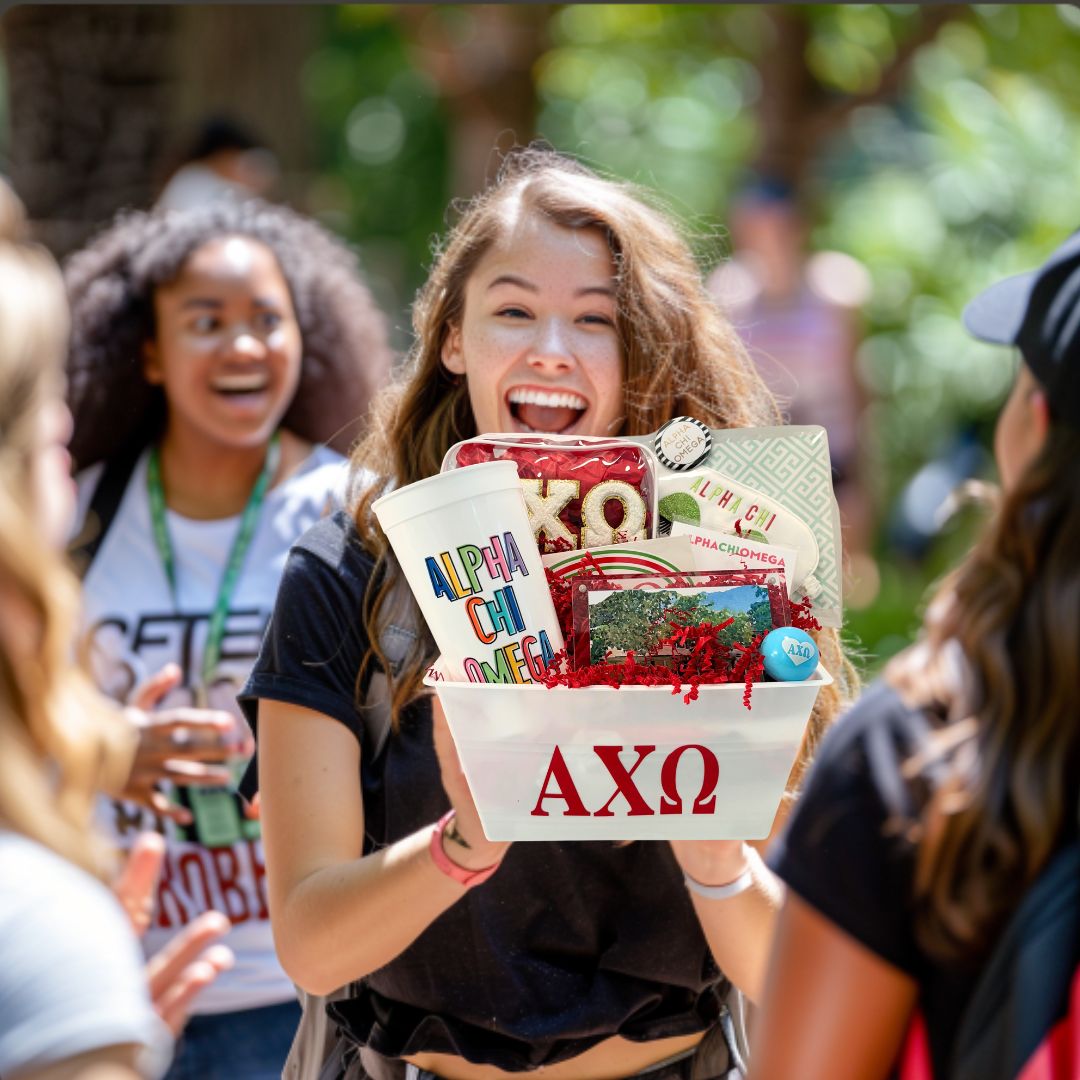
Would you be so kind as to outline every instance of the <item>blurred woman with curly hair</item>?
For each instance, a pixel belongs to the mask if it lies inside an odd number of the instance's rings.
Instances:
[[[67,263],[66,278],[73,313],[68,392],[75,423],[71,449],[78,468],[87,641],[93,672],[101,688],[118,700],[230,709],[255,657],[290,544],[336,500],[345,474],[340,454],[359,433],[370,396],[390,370],[385,321],[359,276],[354,255],[321,227],[286,209],[256,202],[231,202],[196,210],[125,214]],[[113,803],[107,819],[121,847],[148,825],[165,833],[168,848],[146,946],[156,948],[210,907],[228,913],[236,965],[204,996],[179,1048],[170,1078],[254,1080],[279,1076],[299,1013],[292,985],[275,958],[266,901],[259,825],[231,788],[164,791],[156,815],[125,802]],[[250,741],[238,723],[231,747],[239,770]],[[202,737],[195,728],[177,737]]]

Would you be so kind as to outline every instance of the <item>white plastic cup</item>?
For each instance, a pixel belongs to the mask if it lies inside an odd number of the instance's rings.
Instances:
[[[373,503],[373,510],[393,550],[442,656],[446,677],[457,682],[524,684],[536,682],[548,659],[564,645],[514,462],[503,461],[482,463],[442,473],[388,493]]]

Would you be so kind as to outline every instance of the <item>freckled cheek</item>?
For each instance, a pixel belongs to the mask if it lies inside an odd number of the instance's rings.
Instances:
[[[609,346],[600,345],[587,351],[583,350],[578,354],[584,364],[586,373],[599,393],[621,394],[622,384],[624,376],[624,362],[620,351]]]
[[[512,362],[522,347],[521,339],[511,331],[496,330],[477,333],[464,342],[464,354],[467,371],[475,377],[483,372],[497,378],[501,368]]]

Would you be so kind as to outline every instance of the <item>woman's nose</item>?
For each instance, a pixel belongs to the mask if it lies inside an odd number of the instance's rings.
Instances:
[[[569,370],[576,362],[566,329],[555,319],[537,324],[537,337],[527,359],[531,367],[549,373],[559,373]]]
[[[263,341],[249,328],[241,327],[229,335],[226,344],[227,354],[236,358],[247,360],[255,360],[262,359],[266,352],[266,347]]]

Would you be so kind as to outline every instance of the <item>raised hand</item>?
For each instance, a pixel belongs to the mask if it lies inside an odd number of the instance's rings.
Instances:
[[[179,785],[227,785],[230,780],[229,769],[214,762],[224,762],[228,757],[250,755],[254,749],[250,734],[239,719],[224,710],[177,708],[153,711],[158,703],[179,683],[182,674],[177,664],[168,664],[136,690],[125,713],[140,735],[132,769],[121,797],[145,806],[161,816],[188,825],[192,819],[191,811],[170,801],[156,786],[165,779]]]
[[[229,920],[221,912],[209,911],[193,921],[147,961],[145,970],[151,999],[155,1009],[176,1036],[181,1032],[196,994],[213,981],[219,973],[231,967],[234,960],[231,950],[217,942],[230,928]],[[165,853],[165,841],[159,833],[146,832],[136,838],[125,864],[113,887],[114,893],[127,913],[135,932],[140,935],[147,929],[152,914],[154,891]]]

